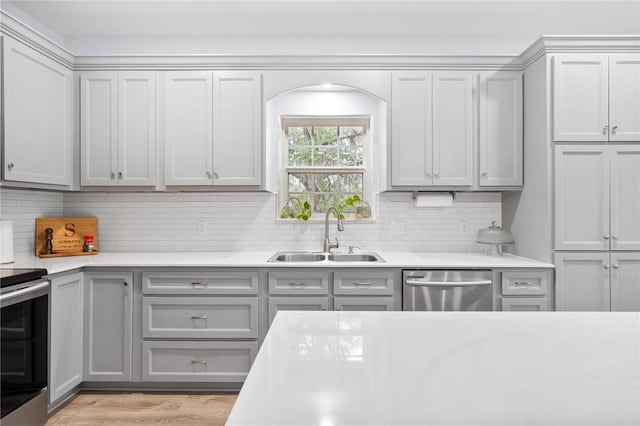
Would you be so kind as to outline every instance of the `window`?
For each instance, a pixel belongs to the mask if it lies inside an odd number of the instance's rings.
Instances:
[[[370,118],[345,116],[334,117],[300,116],[282,116],[283,143],[286,147],[284,151],[283,200],[293,196],[302,202],[308,201],[314,213],[323,213],[330,207],[344,202],[346,198],[356,195],[365,200],[367,180],[369,124]],[[346,206],[343,213],[354,213],[354,206]]]

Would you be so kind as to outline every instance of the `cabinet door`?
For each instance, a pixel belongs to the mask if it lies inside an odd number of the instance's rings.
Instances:
[[[429,186],[433,185],[432,153],[433,147],[432,124],[432,89],[431,85],[432,77],[431,73],[419,72],[407,72],[403,73],[392,73],[392,104],[391,177],[391,186]]]
[[[523,186],[523,96],[522,73],[501,71],[499,72],[480,72],[480,107],[479,111],[480,133],[479,149],[480,153],[480,186]]]
[[[155,108],[155,74],[151,72],[130,72],[118,74],[118,105],[117,176],[119,185],[149,186],[155,184],[156,169]]]
[[[277,312],[282,310],[297,311],[325,311],[329,309],[329,297],[271,297],[270,295],[268,304],[269,324],[272,322]]]
[[[212,104],[212,72],[176,72],[166,74],[164,85],[165,117],[164,135],[165,151],[165,184],[170,185],[211,185],[213,180],[212,171],[212,147],[213,143],[212,132],[213,125]]]
[[[131,369],[132,357],[132,273],[86,273],[85,304],[85,324],[84,335],[85,339],[84,372],[85,381],[129,381],[132,377]]]
[[[392,297],[334,297],[334,310],[339,311],[394,311],[394,301]]]
[[[73,142],[72,125],[72,71],[34,50],[8,37],[3,37],[3,69],[4,157],[3,176],[4,180],[59,185],[70,185],[72,181],[73,161],[72,146]]]
[[[640,253],[611,253],[611,311],[623,311],[640,312]]]
[[[609,145],[611,172],[611,250],[640,250],[640,145]]]
[[[609,107],[610,141],[640,141],[640,53],[627,53],[625,54],[612,54],[609,58]]]
[[[433,186],[470,186],[473,182],[473,74],[468,72],[433,72]]]
[[[553,140],[557,142],[568,141],[608,141],[608,54],[566,54],[555,56],[553,60]]]
[[[556,275],[556,303],[558,311],[610,311],[610,296],[609,253],[555,253]]]
[[[54,402],[81,383],[83,379],[83,294],[84,282],[82,273],[76,273],[67,276],[51,279],[50,344],[50,370],[49,393],[50,402]]]
[[[554,190],[555,206],[555,250],[609,250],[609,166],[608,151],[606,145],[581,145],[577,146],[557,145],[555,149],[555,186]]]
[[[214,98],[213,111],[214,122],[213,153],[213,184],[218,185],[242,185],[253,186],[262,184],[262,119],[261,96],[261,74],[253,72],[232,72],[228,73],[214,73],[213,81],[214,85],[213,94]]]
[[[117,73],[111,72],[84,73],[80,76],[81,86],[81,105],[80,109],[81,119],[81,184],[87,186],[109,186],[117,184],[116,176],[117,166]]]

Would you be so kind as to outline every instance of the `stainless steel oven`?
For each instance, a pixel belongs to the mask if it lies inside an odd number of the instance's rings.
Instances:
[[[42,425],[46,422],[48,398],[47,386],[48,382],[48,372],[49,282],[42,278],[46,274],[46,270],[3,270],[1,272],[0,314],[1,320],[0,334],[1,376],[0,391],[1,421],[2,426],[21,425]]]
[[[408,311],[492,311],[494,307],[493,299],[492,270],[404,270],[403,275],[403,310]]]

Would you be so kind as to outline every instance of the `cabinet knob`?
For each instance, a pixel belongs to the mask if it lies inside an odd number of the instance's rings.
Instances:
[[[16,165],[12,162],[8,164],[7,167],[10,170],[12,170],[15,166]]]
[[[123,282],[123,284],[126,288],[128,285],[128,284],[125,280],[125,282]]]
[[[607,240],[611,237],[609,235],[605,235],[602,237],[606,240]]]
[[[611,237],[615,240],[619,239],[618,238],[618,235],[614,235]]]
[[[612,127],[612,132],[610,133],[615,134],[616,134],[616,133],[618,126],[616,125]]]
[[[619,268],[619,264],[615,263],[617,264],[613,264],[612,266],[614,269],[618,269]]]
[[[122,172],[118,172],[118,179],[122,179],[123,175],[123,174]]]
[[[207,178],[211,179],[212,177],[212,173],[209,171],[207,171],[206,174]]]
[[[610,267],[610,265],[606,264],[603,265],[603,266],[605,270],[608,270]]]
[[[488,172],[482,172],[482,176],[485,177],[488,175]]]
[[[435,171],[437,172],[434,172],[434,176],[437,177],[439,176],[439,171]]]
[[[427,172],[425,173],[426,177],[430,177],[433,175],[431,173]]]
[[[213,176],[215,179],[219,179],[219,176],[217,172],[213,172]]]
[[[113,172],[111,172],[110,177],[110,179],[113,179],[111,180],[115,179],[115,173]]]
[[[603,127],[603,134],[606,135],[608,133],[609,127],[610,126],[606,125],[604,126]]]

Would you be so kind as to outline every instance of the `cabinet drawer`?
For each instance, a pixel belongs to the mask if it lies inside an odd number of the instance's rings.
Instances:
[[[278,272],[268,272],[269,294],[291,295],[328,295],[328,273],[320,271],[319,272],[307,271],[300,272],[292,271],[282,271]]]
[[[512,311],[514,312],[519,311],[525,312],[534,311],[549,311],[549,302],[548,298],[540,297],[532,297],[528,298],[520,297],[506,297],[502,299],[501,311]]]
[[[144,341],[143,346],[143,381],[182,382],[243,382],[257,353],[258,347],[257,342],[204,342]]]
[[[143,337],[148,338],[257,338],[258,320],[258,306],[257,297],[143,297]]]
[[[187,272],[144,272],[142,277],[143,294],[254,294],[258,294],[258,271],[216,271],[194,272],[185,271]]]
[[[329,308],[329,297],[269,297],[268,310],[269,308],[269,324],[272,322],[277,312],[285,310],[290,311],[327,311]]]
[[[502,295],[546,295],[548,286],[547,271],[508,271],[506,272],[502,272]]]
[[[339,311],[390,311],[394,310],[394,302],[393,297],[334,297],[334,310]]]
[[[338,271],[334,273],[334,294],[339,295],[393,295],[393,271],[363,271],[353,270],[351,271]]]

